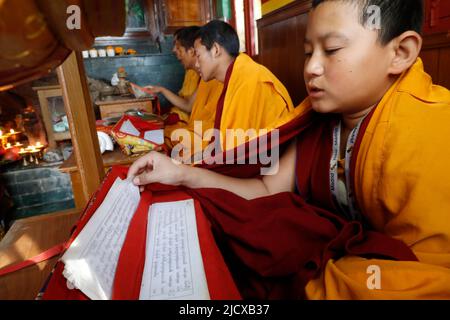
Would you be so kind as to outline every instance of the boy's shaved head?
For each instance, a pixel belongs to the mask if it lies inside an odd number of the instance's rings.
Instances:
[[[313,0],[313,9],[325,2],[332,1],[339,1],[353,3],[359,7],[361,13],[360,16],[360,23],[365,26],[369,19],[371,13],[368,9],[372,6],[379,6],[381,13],[381,29],[379,32],[379,40],[384,45],[388,43],[395,38],[407,31],[415,31],[420,34],[422,29],[424,12],[423,0]]]
[[[197,33],[201,27],[197,26],[190,26],[182,29],[177,33],[177,39],[182,47],[183,47],[187,50],[194,47],[194,43],[196,38]]]

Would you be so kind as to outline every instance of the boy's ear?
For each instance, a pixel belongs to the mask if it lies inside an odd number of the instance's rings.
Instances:
[[[193,57],[194,56],[196,55],[196,52],[194,47],[192,47],[188,49],[188,54]]]
[[[220,57],[222,53],[222,49],[220,45],[216,42],[214,42],[212,46],[211,51],[210,51],[213,57],[216,58]]]
[[[393,75],[398,75],[402,73],[408,69],[414,64],[416,60],[419,55],[422,45],[422,38],[417,32],[411,31],[407,31],[402,34],[393,40],[392,45],[393,54],[393,58],[390,65],[389,73]]]

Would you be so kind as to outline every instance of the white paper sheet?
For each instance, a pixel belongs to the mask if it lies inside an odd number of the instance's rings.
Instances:
[[[127,120],[123,122],[121,127],[120,130],[121,132],[139,137],[140,133],[132,123],[130,120]]]
[[[98,300],[111,299],[113,282],[120,252],[131,220],[137,208],[140,198],[139,188],[133,185],[131,180],[123,180],[117,178],[104,200],[86,225],[62,257],[65,267],[63,274],[67,279],[69,288],[78,288],[91,299]]]
[[[149,215],[147,231],[146,256],[144,272],[142,279],[140,295],[140,300],[161,300],[165,299],[202,300],[210,299],[202,259],[197,232],[194,203],[192,200],[161,203],[153,204],[149,209]]]
[[[163,144],[164,142],[164,130],[162,129],[160,130],[154,130],[146,131],[144,134],[144,139],[154,142],[158,144]]]

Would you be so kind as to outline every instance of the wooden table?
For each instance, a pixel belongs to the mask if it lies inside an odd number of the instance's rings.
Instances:
[[[76,161],[74,153],[59,167],[60,171],[64,173],[69,173],[71,178],[72,186],[74,197],[75,205],[77,209],[83,209],[86,204],[84,201],[82,185],[81,178],[78,167]],[[115,150],[111,152],[107,151],[102,155],[104,169],[107,171],[111,167],[115,165],[129,165],[133,163],[140,155],[128,156],[123,153],[118,146],[115,146]]]
[[[71,230],[80,216],[82,210],[70,210],[62,212],[37,216],[18,220],[14,223],[3,239],[0,243],[0,268],[27,260],[54,246],[67,241],[70,237]],[[0,300],[28,300],[35,299],[39,291],[43,286],[58,258],[58,255],[48,260],[12,273],[0,277]]]

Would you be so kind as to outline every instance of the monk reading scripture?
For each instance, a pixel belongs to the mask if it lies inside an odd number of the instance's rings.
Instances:
[[[176,94],[164,87],[155,85],[147,87],[155,93],[162,93],[172,104],[171,112],[178,114],[181,120],[187,122],[192,108],[192,103],[195,98],[195,94],[200,80],[200,77],[195,69],[195,51],[193,47],[193,42],[195,39],[195,34],[200,28],[196,26],[191,26],[176,30],[174,37],[174,45],[172,50],[185,69],[185,74],[183,84],[181,90]]]
[[[278,170],[266,176],[243,179],[219,174],[211,170],[180,164],[161,154],[152,152],[137,160],[131,167],[128,174],[140,186],[157,182],[169,185],[183,186],[198,199],[232,257],[230,268],[241,264],[248,278],[234,274],[244,298],[366,299],[450,299],[450,178],[448,167],[450,152],[450,91],[434,84],[418,58],[422,44],[423,4],[421,0],[314,0],[306,31],[304,77],[309,96],[298,108],[306,110],[285,126],[299,126],[298,133],[280,160]],[[253,107],[259,110],[265,104],[260,100]],[[202,78],[210,73],[202,69]],[[371,16],[376,11],[380,16]]]
[[[182,87],[178,93],[179,96],[187,100],[194,94],[199,84],[200,77],[197,71],[188,66],[189,62],[184,60],[193,52],[189,52],[189,50],[192,46],[189,45],[191,37],[198,31],[199,27],[195,26],[192,26],[179,29],[174,33],[174,47],[173,51],[177,57],[182,63],[186,70],[183,82]]]

